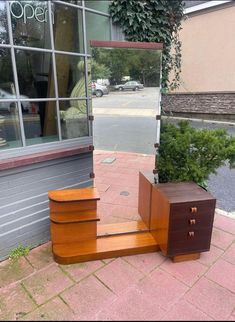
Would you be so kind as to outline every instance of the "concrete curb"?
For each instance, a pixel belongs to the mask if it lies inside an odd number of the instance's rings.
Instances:
[[[225,216],[230,218],[235,219],[235,211],[229,212],[226,211],[218,208],[216,208],[215,211],[217,214]]]
[[[168,116],[162,115],[163,120],[164,119],[169,119],[167,118],[178,120],[188,120],[198,122],[209,123],[222,124],[231,126],[235,126],[235,122],[218,121],[216,120],[208,120],[196,118],[177,117],[175,116]]]

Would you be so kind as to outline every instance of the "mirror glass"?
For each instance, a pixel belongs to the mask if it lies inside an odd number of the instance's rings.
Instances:
[[[152,173],[155,166],[155,147],[157,126],[156,115],[159,103],[160,70],[161,62],[161,50],[151,49],[96,47],[92,46],[91,72],[92,106],[94,118],[93,130],[94,144],[94,158],[95,186],[99,191],[101,199],[98,204],[98,215],[101,220],[98,225],[98,236],[149,230],[138,212],[139,171]]]

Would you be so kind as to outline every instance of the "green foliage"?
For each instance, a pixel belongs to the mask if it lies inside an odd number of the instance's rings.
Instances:
[[[100,64],[93,60],[92,60],[91,64],[92,76],[92,80],[103,79],[107,79],[111,76],[111,72],[109,68],[103,64]]]
[[[235,137],[229,136],[225,130],[217,129],[213,130],[203,129],[198,130],[190,126],[188,121],[182,121],[176,125],[168,123],[163,123],[161,129],[161,139],[159,153],[159,157],[157,161],[157,167],[159,171],[159,182],[193,181],[200,185],[205,187],[210,174],[212,173],[216,173],[216,169],[228,162],[232,168],[235,163]]]
[[[92,79],[103,78],[110,78],[110,83],[113,84],[120,83],[124,76],[130,76],[131,79],[138,80],[146,86],[159,86],[159,76],[160,72],[161,56],[159,52],[134,49],[131,50],[123,48],[114,48],[110,49],[104,48],[93,48],[92,53]],[[109,77],[94,77],[94,75],[101,75],[101,72],[96,69],[96,65],[101,66],[106,70],[110,72]]]
[[[19,245],[19,246],[11,251],[9,255],[9,258],[13,260],[17,260],[19,257],[23,256],[27,256],[30,250],[30,246],[26,247],[22,245]]]
[[[181,28],[181,22],[184,18],[183,9],[184,11],[183,0],[172,1],[166,0],[113,0],[110,5],[110,13],[114,23],[117,23],[122,29],[127,40],[131,41],[150,42],[162,42],[164,45],[162,63],[162,88],[174,89],[179,85],[181,66],[181,44],[178,33]],[[169,80],[170,71],[173,71],[174,75],[172,82]]]

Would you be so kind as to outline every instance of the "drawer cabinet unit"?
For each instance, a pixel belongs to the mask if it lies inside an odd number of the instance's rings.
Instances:
[[[198,258],[200,253],[209,250],[210,246],[214,215],[216,199],[212,197],[209,193],[194,183],[166,183],[164,184],[153,185],[151,203],[151,232],[155,239],[158,243],[163,254],[170,257],[177,261],[177,258],[187,259],[188,254],[188,259],[190,259],[190,254]]]

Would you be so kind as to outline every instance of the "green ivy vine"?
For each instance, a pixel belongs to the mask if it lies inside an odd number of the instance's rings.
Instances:
[[[164,46],[162,58],[162,86],[163,90],[174,89],[179,86],[181,67],[181,43],[179,37],[179,31],[181,28],[181,23],[184,18],[184,7],[183,0],[172,1],[166,0],[112,0],[110,4],[110,12],[113,22],[118,24],[121,28],[125,35],[126,40],[130,41],[151,42],[162,42]],[[173,79],[169,79],[171,70],[173,73]]]

